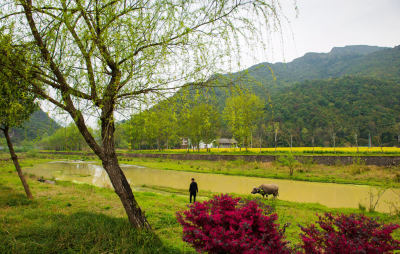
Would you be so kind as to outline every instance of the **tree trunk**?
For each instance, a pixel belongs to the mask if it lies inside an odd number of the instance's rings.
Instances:
[[[313,135],[312,140],[312,146],[313,148],[312,153],[314,153],[315,143],[315,139]]]
[[[141,210],[134,196],[131,188],[124,174],[119,165],[117,157],[115,151],[110,150],[107,152],[105,152],[106,158],[102,160],[102,164],[107,173],[108,174],[115,191],[119,197],[123,205],[128,217],[128,219],[133,226],[137,228],[151,229],[150,225]],[[107,149],[106,147],[103,148]]]
[[[293,141],[292,134],[290,134],[290,150],[292,153],[292,143]]]
[[[358,138],[356,133],[355,135],[355,138],[357,150],[357,154],[359,151],[358,142]]]
[[[372,145],[370,133],[368,133],[368,147],[370,148]]]
[[[20,165],[18,161],[18,158],[13,148],[13,147],[9,134],[9,127],[5,127],[3,130],[7,143],[11,157],[12,160],[18,173],[18,175],[20,179],[25,190],[26,194],[29,199],[33,199],[33,197],[28,184],[26,181],[21,169]]]
[[[98,155],[102,162],[102,164],[108,175],[116,193],[119,197],[123,205],[129,220],[132,225],[137,228],[151,229],[150,225],[141,210],[134,196],[131,188],[124,174],[119,165],[117,157],[115,150],[114,138],[114,134],[115,128],[113,119],[112,114],[107,116],[103,111],[101,118],[102,121],[101,132],[103,142],[102,145],[103,149],[103,153]]]
[[[130,137],[130,151],[133,151],[134,149],[134,145],[133,138]]]

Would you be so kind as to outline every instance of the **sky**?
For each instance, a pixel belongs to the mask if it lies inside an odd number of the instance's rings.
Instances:
[[[287,17],[287,21],[283,20],[282,31],[271,35],[272,39],[268,44],[265,52],[244,52],[244,56],[241,62],[242,68],[246,68],[261,62],[289,62],[296,58],[303,56],[306,52],[329,52],[333,47],[351,45],[360,45],[383,46],[392,47],[400,45],[400,0],[297,0],[295,4],[299,10],[296,13],[293,0],[281,0],[283,14]]]

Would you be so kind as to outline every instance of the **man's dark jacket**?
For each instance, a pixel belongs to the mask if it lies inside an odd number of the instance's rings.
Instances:
[[[190,185],[189,192],[195,194],[198,192],[198,187],[196,182],[192,182]]]

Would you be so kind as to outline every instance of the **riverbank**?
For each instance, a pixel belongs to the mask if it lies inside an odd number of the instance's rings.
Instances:
[[[230,175],[283,179],[314,182],[333,183],[352,184],[400,188],[400,167],[383,167],[360,164],[327,166],[310,163],[298,164],[294,172],[293,176],[289,176],[289,169],[276,163],[266,162],[249,162],[240,160],[232,161],[226,161],[182,160],[143,158],[134,158],[120,157],[120,163],[138,165],[158,169],[184,171],[202,173],[208,173]]]
[[[328,165],[348,165],[356,163],[361,163],[365,165],[385,166],[387,167],[400,165],[400,156],[389,152],[387,153],[374,154],[362,153],[358,154],[350,153],[327,154],[322,153],[310,154],[304,152],[302,153],[278,152],[262,154],[251,152],[222,152],[218,153],[212,152],[203,152],[165,151],[137,151],[129,152],[120,150],[116,153],[119,157],[140,158],[158,158],[180,160],[196,160],[219,161],[226,161],[241,160],[251,162],[273,162],[283,156],[293,155],[299,162],[311,161],[315,164]],[[40,154],[49,155],[82,156],[94,156],[94,153],[90,152],[74,151],[39,151]]]
[[[336,165],[326,165],[316,164],[310,161],[305,161],[296,165],[293,176],[289,176],[289,169],[274,162],[266,162],[235,160],[231,161],[221,160],[216,161],[200,160],[180,160],[161,158],[139,158],[119,156],[120,163],[138,165],[156,169],[218,174],[257,177],[277,179],[284,179],[300,181],[330,183],[352,184],[385,187],[389,187],[400,188],[400,166],[382,166],[366,165],[359,161],[349,165],[344,165],[339,163]],[[38,158],[56,159],[89,160],[94,160],[98,161],[98,158],[90,154],[68,153],[61,152],[56,154],[40,153],[35,153],[34,156]],[[26,154],[28,157],[33,155]]]
[[[111,189],[99,188],[85,184],[76,184],[68,182],[58,182],[54,185],[38,182],[34,176],[27,178],[35,198],[33,202],[26,199],[21,185],[11,162],[0,162],[0,253],[12,253],[105,252],[119,253],[123,252],[164,253],[195,253],[181,239],[181,227],[176,221],[175,212],[187,207],[187,191],[153,186],[142,186],[143,191],[136,191],[135,196],[143,209],[153,228],[154,233],[137,232],[131,228],[127,220],[122,206],[117,196]],[[385,222],[400,223],[400,217],[379,213],[370,213],[357,209],[331,209],[321,205],[315,204],[290,202],[278,200],[274,201],[263,201],[275,208],[279,216],[279,224],[291,223],[286,230],[286,235],[293,245],[299,242],[299,224],[305,225],[316,220],[316,213],[330,212],[335,213],[357,213],[364,212],[369,216],[376,217]],[[23,168],[48,161],[48,159],[22,159]],[[200,193],[202,201],[215,194],[212,193]],[[393,234],[396,239],[400,239],[400,229]]]

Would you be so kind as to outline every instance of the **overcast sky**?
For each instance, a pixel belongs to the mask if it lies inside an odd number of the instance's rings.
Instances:
[[[400,0],[297,0],[298,11],[297,16],[293,6],[293,0],[281,0],[283,13],[287,16],[289,22],[284,22],[281,35],[275,34],[272,41],[267,48],[267,52],[254,59],[250,57],[245,58],[241,63],[242,67],[248,67],[259,62],[290,62],[295,58],[303,56],[306,52],[329,52],[331,48],[336,46],[357,45],[368,45],[393,47],[400,44]],[[283,43],[279,38],[283,38]],[[250,55],[254,55],[253,51]]]

